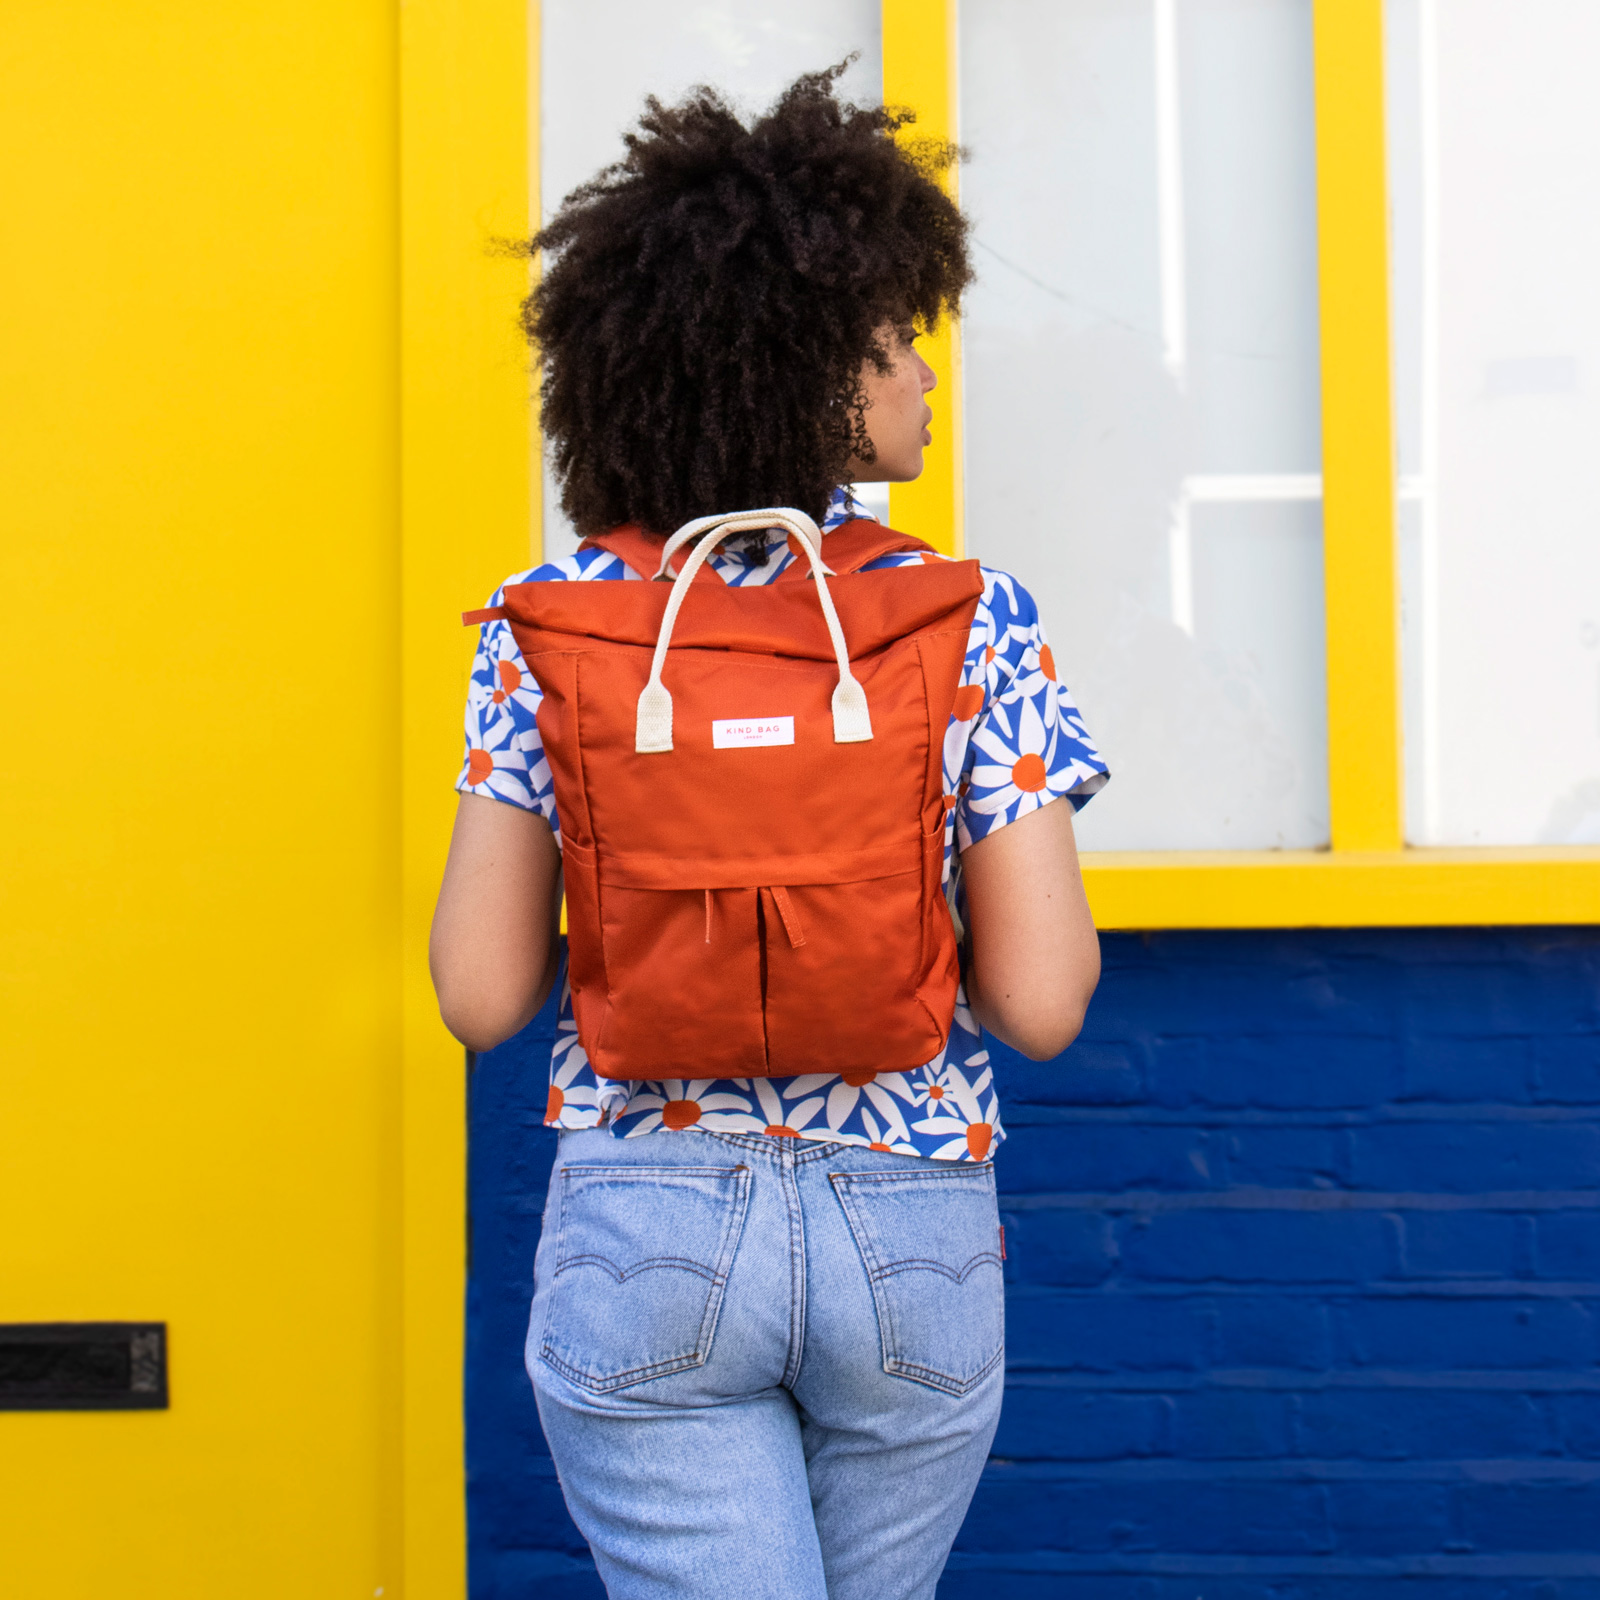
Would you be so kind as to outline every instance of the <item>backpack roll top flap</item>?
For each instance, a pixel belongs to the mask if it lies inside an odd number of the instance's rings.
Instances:
[[[618,1079],[786,1076],[804,1072],[912,1070],[940,1054],[953,1016],[957,966],[954,934],[941,886],[944,828],[942,748],[982,581],[975,561],[923,565],[828,579],[849,671],[870,710],[870,737],[840,742],[833,708],[843,666],[813,583],[735,589],[681,572],[682,583],[524,583],[505,590],[506,614],[543,696],[538,715],[562,824],[574,1008],[581,1042],[598,1074]],[[639,710],[673,591],[680,600],[657,680],[671,697],[670,748],[638,749]]]
[[[594,583],[551,580],[506,586],[503,608],[526,658],[550,650],[589,648],[599,643],[636,646],[646,652],[646,669],[659,637],[670,590],[666,583]],[[694,648],[729,650],[831,662],[835,652],[812,586],[796,582],[735,589],[719,582],[712,585],[695,584],[684,599],[674,625],[670,655]],[[853,662],[917,633],[949,625],[953,611],[982,594],[976,562],[943,562],[841,576],[830,582]]]

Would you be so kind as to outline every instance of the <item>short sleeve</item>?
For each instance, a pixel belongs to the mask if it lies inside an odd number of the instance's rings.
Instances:
[[[1055,661],[1030,593],[1007,574],[985,569],[985,594],[975,621],[960,693],[977,713],[969,722],[956,789],[956,840],[962,848],[1060,796],[1079,809],[1108,781],[1109,773],[1068,691],[1058,680]]]
[[[471,673],[465,713],[465,755],[455,786],[460,792],[480,795],[541,813],[560,837],[551,774],[535,717],[542,693],[528,670],[509,624],[500,619],[483,624]],[[495,607],[502,603],[503,587],[488,602]]]

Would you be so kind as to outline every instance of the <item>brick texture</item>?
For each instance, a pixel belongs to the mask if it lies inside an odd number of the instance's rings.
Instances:
[[[1010,1403],[939,1595],[958,1600],[1600,1600],[1600,929],[1121,934],[1104,938],[1105,974],[1082,1039],[1060,1061],[1035,1065],[995,1048],[1009,1137],[997,1163],[1007,1235]],[[468,1321],[469,1496],[474,1600],[602,1593],[561,1504],[519,1362],[549,1139],[542,1129],[541,1021],[478,1065],[472,1093],[473,1269]]]

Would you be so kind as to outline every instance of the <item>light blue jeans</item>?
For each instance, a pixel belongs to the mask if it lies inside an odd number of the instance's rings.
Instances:
[[[526,1360],[563,1491],[613,1600],[930,1600],[988,1452],[1000,1409],[1003,1374],[1003,1306],[999,1226],[992,1166],[935,1162],[840,1144],[690,1130],[623,1139],[598,1130],[562,1134],[538,1254]]]

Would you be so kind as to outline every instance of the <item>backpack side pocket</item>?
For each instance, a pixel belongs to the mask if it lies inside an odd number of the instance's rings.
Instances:
[[[563,837],[562,858],[563,882],[567,914],[568,946],[568,971],[573,993],[574,1016],[585,1051],[593,1061],[609,1007],[610,995],[601,930],[597,856],[594,849]]]

